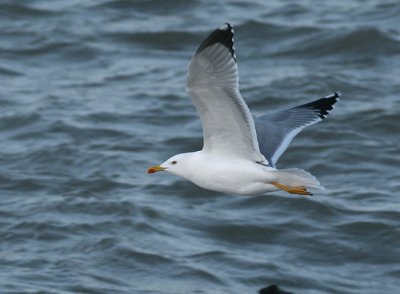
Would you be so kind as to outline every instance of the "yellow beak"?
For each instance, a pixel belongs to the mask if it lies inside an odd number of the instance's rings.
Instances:
[[[153,166],[148,168],[147,173],[153,173],[161,171],[163,171],[167,168],[162,167],[158,165],[159,166]]]

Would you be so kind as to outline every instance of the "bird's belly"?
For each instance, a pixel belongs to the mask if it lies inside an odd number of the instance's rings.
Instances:
[[[258,164],[253,164],[255,165],[250,167],[246,166],[239,167],[240,165],[220,167],[220,166],[215,167],[210,166],[203,172],[190,179],[193,183],[203,188],[228,194],[247,195],[257,195],[278,190],[276,187],[269,183],[274,180],[274,174],[267,171],[261,166],[258,169]]]

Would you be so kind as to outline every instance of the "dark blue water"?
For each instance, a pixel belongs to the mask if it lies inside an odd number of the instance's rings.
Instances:
[[[269,284],[277,284],[294,293],[398,293],[400,285],[400,17],[400,4],[396,1],[212,1],[44,0],[24,1],[0,0],[0,293],[252,293]],[[213,30],[225,22],[234,24],[242,94],[256,115],[305,103],[336,91],[342,91],[343,97],[327,120],[304,131],[280,160],[279,168],[300,167],[316,175],[326,190],[307,197],[276,193],[255,197],[225,195],[204,190],[169,174],[146,175],[146,168],[180,152],[199,150],[203,144],[199,118],[185,90],[187,64],[201,41]]]

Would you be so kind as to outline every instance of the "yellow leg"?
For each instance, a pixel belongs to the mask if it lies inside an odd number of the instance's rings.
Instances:
[[[311,195],[313,194],[307,191],[306,187],[302,186],[286,186],[277,182],[271,182],[271,184],[282,190],[283,190],[291,194],[307,195]]]

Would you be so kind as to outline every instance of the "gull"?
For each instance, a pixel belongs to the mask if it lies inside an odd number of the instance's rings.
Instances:
[[[148,168],[147,173],[166,171],[186,179],[203,188],[228,194],[245,195],[257,195],[282,190],[292,194],[313,195],[306,189],[311,188],[323,189],[316,178],[308,172],[298,168],[276,169],[276,163],[295,136],[303,129],[324,119],[337,101],[340,95],[338,92],[315,101],[282,111],[254,118],[239,91],[239,83],[237,63],[234,47],[234,29],[228,22],[213,32],[205,39],[196,52],[189,65],[187,81],[187,90],[190,95],[200,117],[203,129],[203,147],[200,151],[184,153],[173,156],[161,164]]]

